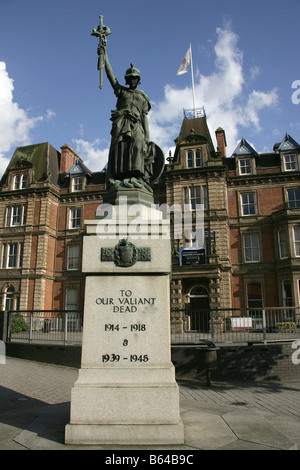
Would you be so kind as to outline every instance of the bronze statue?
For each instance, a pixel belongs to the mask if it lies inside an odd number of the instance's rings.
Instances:
[[[148,96],[142,91],[137,88],[141,81],[140,71],[133,64],[127,69],[124,77],[126,86],[122,86],[115,77],[106,52],[106,36],[110,33],[110,29],[104,26],[100,16],[100,26],[94,28],[92,35],[99,36],[98,56],[99,54],[98,69],[104,63],[106,74],[117,98],[116,110],[112,110],[111,119],[112,123],[111,138],[111,143],[106,174],[107,188],[114,186],[118,188],[136,188],[145,190],[152,193],[151,184],[159,178],[164,168],[164,157],[160,148],[154,143],[149,141],[149,132],[147,115],[151,108]]]

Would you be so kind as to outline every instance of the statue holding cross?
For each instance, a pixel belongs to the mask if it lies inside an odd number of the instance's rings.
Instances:
[[[103,86],[103,68],[104,64],[103,59],[104,52],[107,42],[106,37],[111,34],[110,28],[106,26],[103,25],[103,17],[101,14],[99,17],[99,25],[94,28],[91,34],[92,35],[98,37],[99,37],[98,54],[98,68],[100,76],[100,80],[99,87],[101,90]]]
[[[148,96],[136,87],[141,83],[141,73],[132,62],[130,68],[125,71],[125,86],[120,84],[114,74],[108,59],[106,48],[106,38],[111,32],[107,26],[103,26],[103,17],[100,15],[100,25],[93,29],[92,35],[99,37],[98,54],[98,68],[100,72],[100,88],[102,88],[102,72],[104,65],[107,77],[117,97],[116,110],[112,110],[111,119],[112,123],[110,151],[106,173],[107,190],[130,189],[142,190],[152,195],[153,191],[150,185],[159,179],[164,168],[164,156],[162,151],[155,143],[150,141],[147,115],[151,108]]]

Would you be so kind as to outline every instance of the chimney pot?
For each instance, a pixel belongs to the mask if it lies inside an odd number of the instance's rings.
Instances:
[[[225,131],[220,127],[215,131],[217,143],[217,149],[219,153],[220,151],[221,157],[226,157],[226,150],[227,144],[226,140]]]

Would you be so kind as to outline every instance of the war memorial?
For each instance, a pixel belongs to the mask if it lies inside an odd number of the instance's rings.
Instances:
[[[71,393],[70,421],[65,430],[65,444],[149,445],[184,444],[184,428],[179,411],[179,391],[171,358],[170,337],[170,309],[169,300],[171,257],[169,227],[161,212],[154,208],[152,184],[159,178],[164,168],[164,157],[160,148],[150,140],[147,117],[150,106],[149,98],[138,87],[140,80],[140,71],[132,64],[125,74],[125,86],[121,85],[114,75],[106,50],[107,37],[111,32],[100,17],[100,24],[93,29],[92,35],[99,38],[98,53],[98,68],[100,76],[100,90],[103,86],[103,68],[117,98],[116,110],[112,111],[111,143],[106,174],[106,193],[103,204],[93,220],[86,221],[86,233],[83,244],[82,269],[86,276],[82,354],[81,367]],[[138,230],[133,230],[132,225],[138,207],[139,213]],[[113,219],[113,231],[107,228],[109,218]],[[150,220],[155,222],[155,235],[151,229]]]

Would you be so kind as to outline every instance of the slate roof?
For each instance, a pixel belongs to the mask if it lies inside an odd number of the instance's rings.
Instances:
[[[179,135],[175,140],[176,146],[174,157],[174,161],[176,161],[178,152],[178,147],[188,139],[191,137],[196,139],[199,138],[199,141],[206,141],[208,144],[210,152],[215,153],[215,149],[211,137],[207,124],[206,117],[201,117],[199,118],[184,119],[182,123],[181,129]]]
[[[249,144],[247,140],[243,137],[234,151],[232,155],[232,159],[233,158],[237,156],[256,155],[258,155],[254,148]]]
[[[87,176],[91,176],[91,172],[90,171],[83,163],[78,157],[76,161],[70,170],[67,174],[66,177],[83,174]]]
[[[284,138],[280,144],[277,150],[280,152],[283,151],[290,151],[299,150],[300,148],[299,144],[287,133],[286,134]]]
[[[0,183],[0,188],[6,183],[9,170],[16,168],[34,167],[35,170],[34,175],[34,182],[42,182],[48,179],[54,185],[59,186],[60,153],[47,142],[44,143],[20,147],[16,148],[14,153],[4,173]]]

